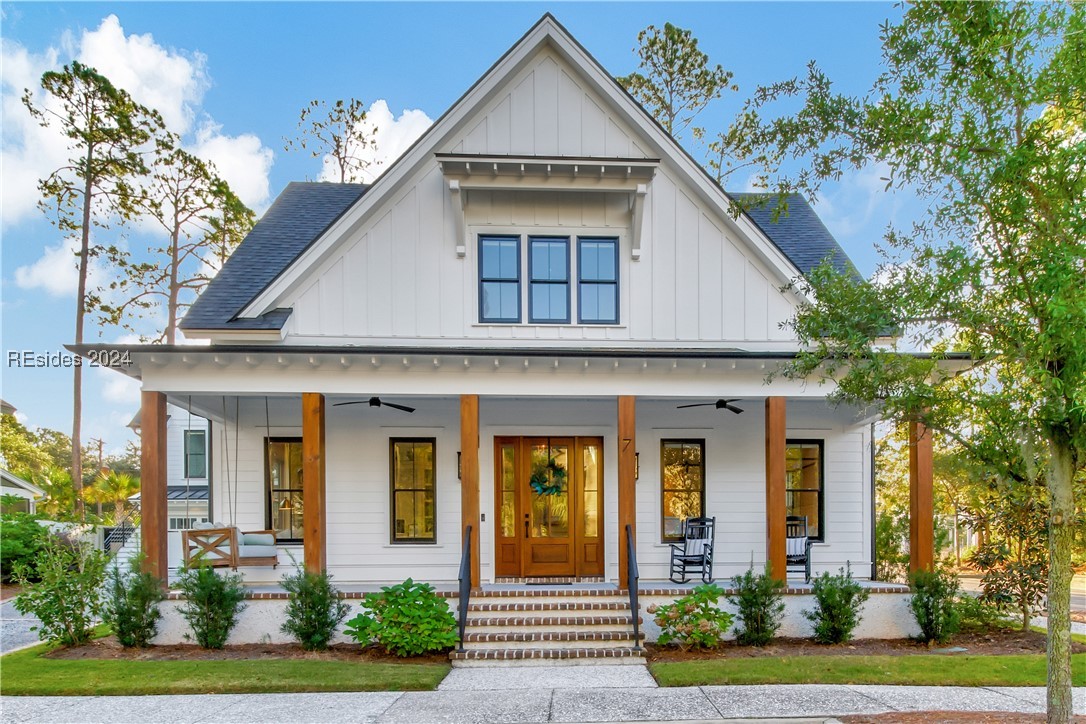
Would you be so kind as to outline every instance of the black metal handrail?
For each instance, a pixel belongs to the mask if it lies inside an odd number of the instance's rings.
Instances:
[[[626,524],[627,564],[627,585],[629,593],[631,614],[634,632],[634,649],[641,650],[640,642],[639,623],[640,615],[638,597],[639,574],[632,525]]]
[[[472,525],[466,527],[462,551],[462,557],[459,572],[458,615],[459,621],[459,642],[458,651],[463,653],[468,608],[471,590],[471,551]]]

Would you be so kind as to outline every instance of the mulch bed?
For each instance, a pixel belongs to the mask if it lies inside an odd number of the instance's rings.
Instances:
[[[646,645],[650,661],[681,661],[722,657],[729,658],[740,658],[833,655],[879,655],[902,656],[921,654],[1011,655],[1016,654],[1044,654],[1046,649],[1046,636],[1040,632],[1009,629],[993,629],[958,633],[948,644],[930,646],[908,639],[861,639],[838,645],[821,645],[810,639],[796,638],[776,638],[771,645],[764,647],[741,646],[730,640],[716,652],[681,651],[673,647],[662,647],[651,644]],[[1072,653],[1086,653],[1086,644],[1072,643]],[[946,652],[951,647],[963,647],[966,651]]]
[[[74,660],[99,659],[158,661],[264,660],[291,659],[393,663],[448,663],[448,654],[436,653],[424,656],[402,658],[387,654],[375,646],[363,647],[357,644],[337,644],[322,652],[308,652],[293,644],[248,644],[228,646],[221,650],[207,650],[193,644],[153,646],[145,649],[124,649],[113,635],[89,642],[83,646],[58,649],[44,655],[48,658]]]

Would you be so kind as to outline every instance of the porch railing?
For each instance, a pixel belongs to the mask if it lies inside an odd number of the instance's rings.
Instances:
[[[459,571],[458,614],[459,622],[459,640],[458,651],[463,653],[469,601],[471,590],[471,553],[472,525],[466,527],[462,551],[462,556]]]
[[[640,615],[638,597],[639,574],[632,526],[628,523],[625,528],[626,534],[627,560],[627,585],[629,593],[631,616],[634,632],[634,649],[641,650],[639,629]]]

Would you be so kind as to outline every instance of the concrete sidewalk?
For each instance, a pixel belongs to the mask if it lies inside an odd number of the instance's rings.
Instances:
[[[511,722],[714,721],[751,719],[786,718],[815,722],[831,721],[834,716],[905,711],[982,711],[1043,713],[1046,694],[1043,688],[896,687],[881,686],[730,686],[659,688],[643,666],[568,666],[494,669],[454,669],[435,692],[405,692],[115,697],[3,697],[0,701],[0,722],[325,722],[496,723]],[[1086,689],[1075,690],[1075,713],[1086,714]]]

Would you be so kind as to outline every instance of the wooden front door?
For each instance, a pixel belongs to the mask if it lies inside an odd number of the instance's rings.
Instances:
[[[495,441],[496,572],[498,576],[528,577],[547,576],[598,576],[603,574],[602,513],[602,486],[603,476],[602,439],[566,437],[497,437]]]

